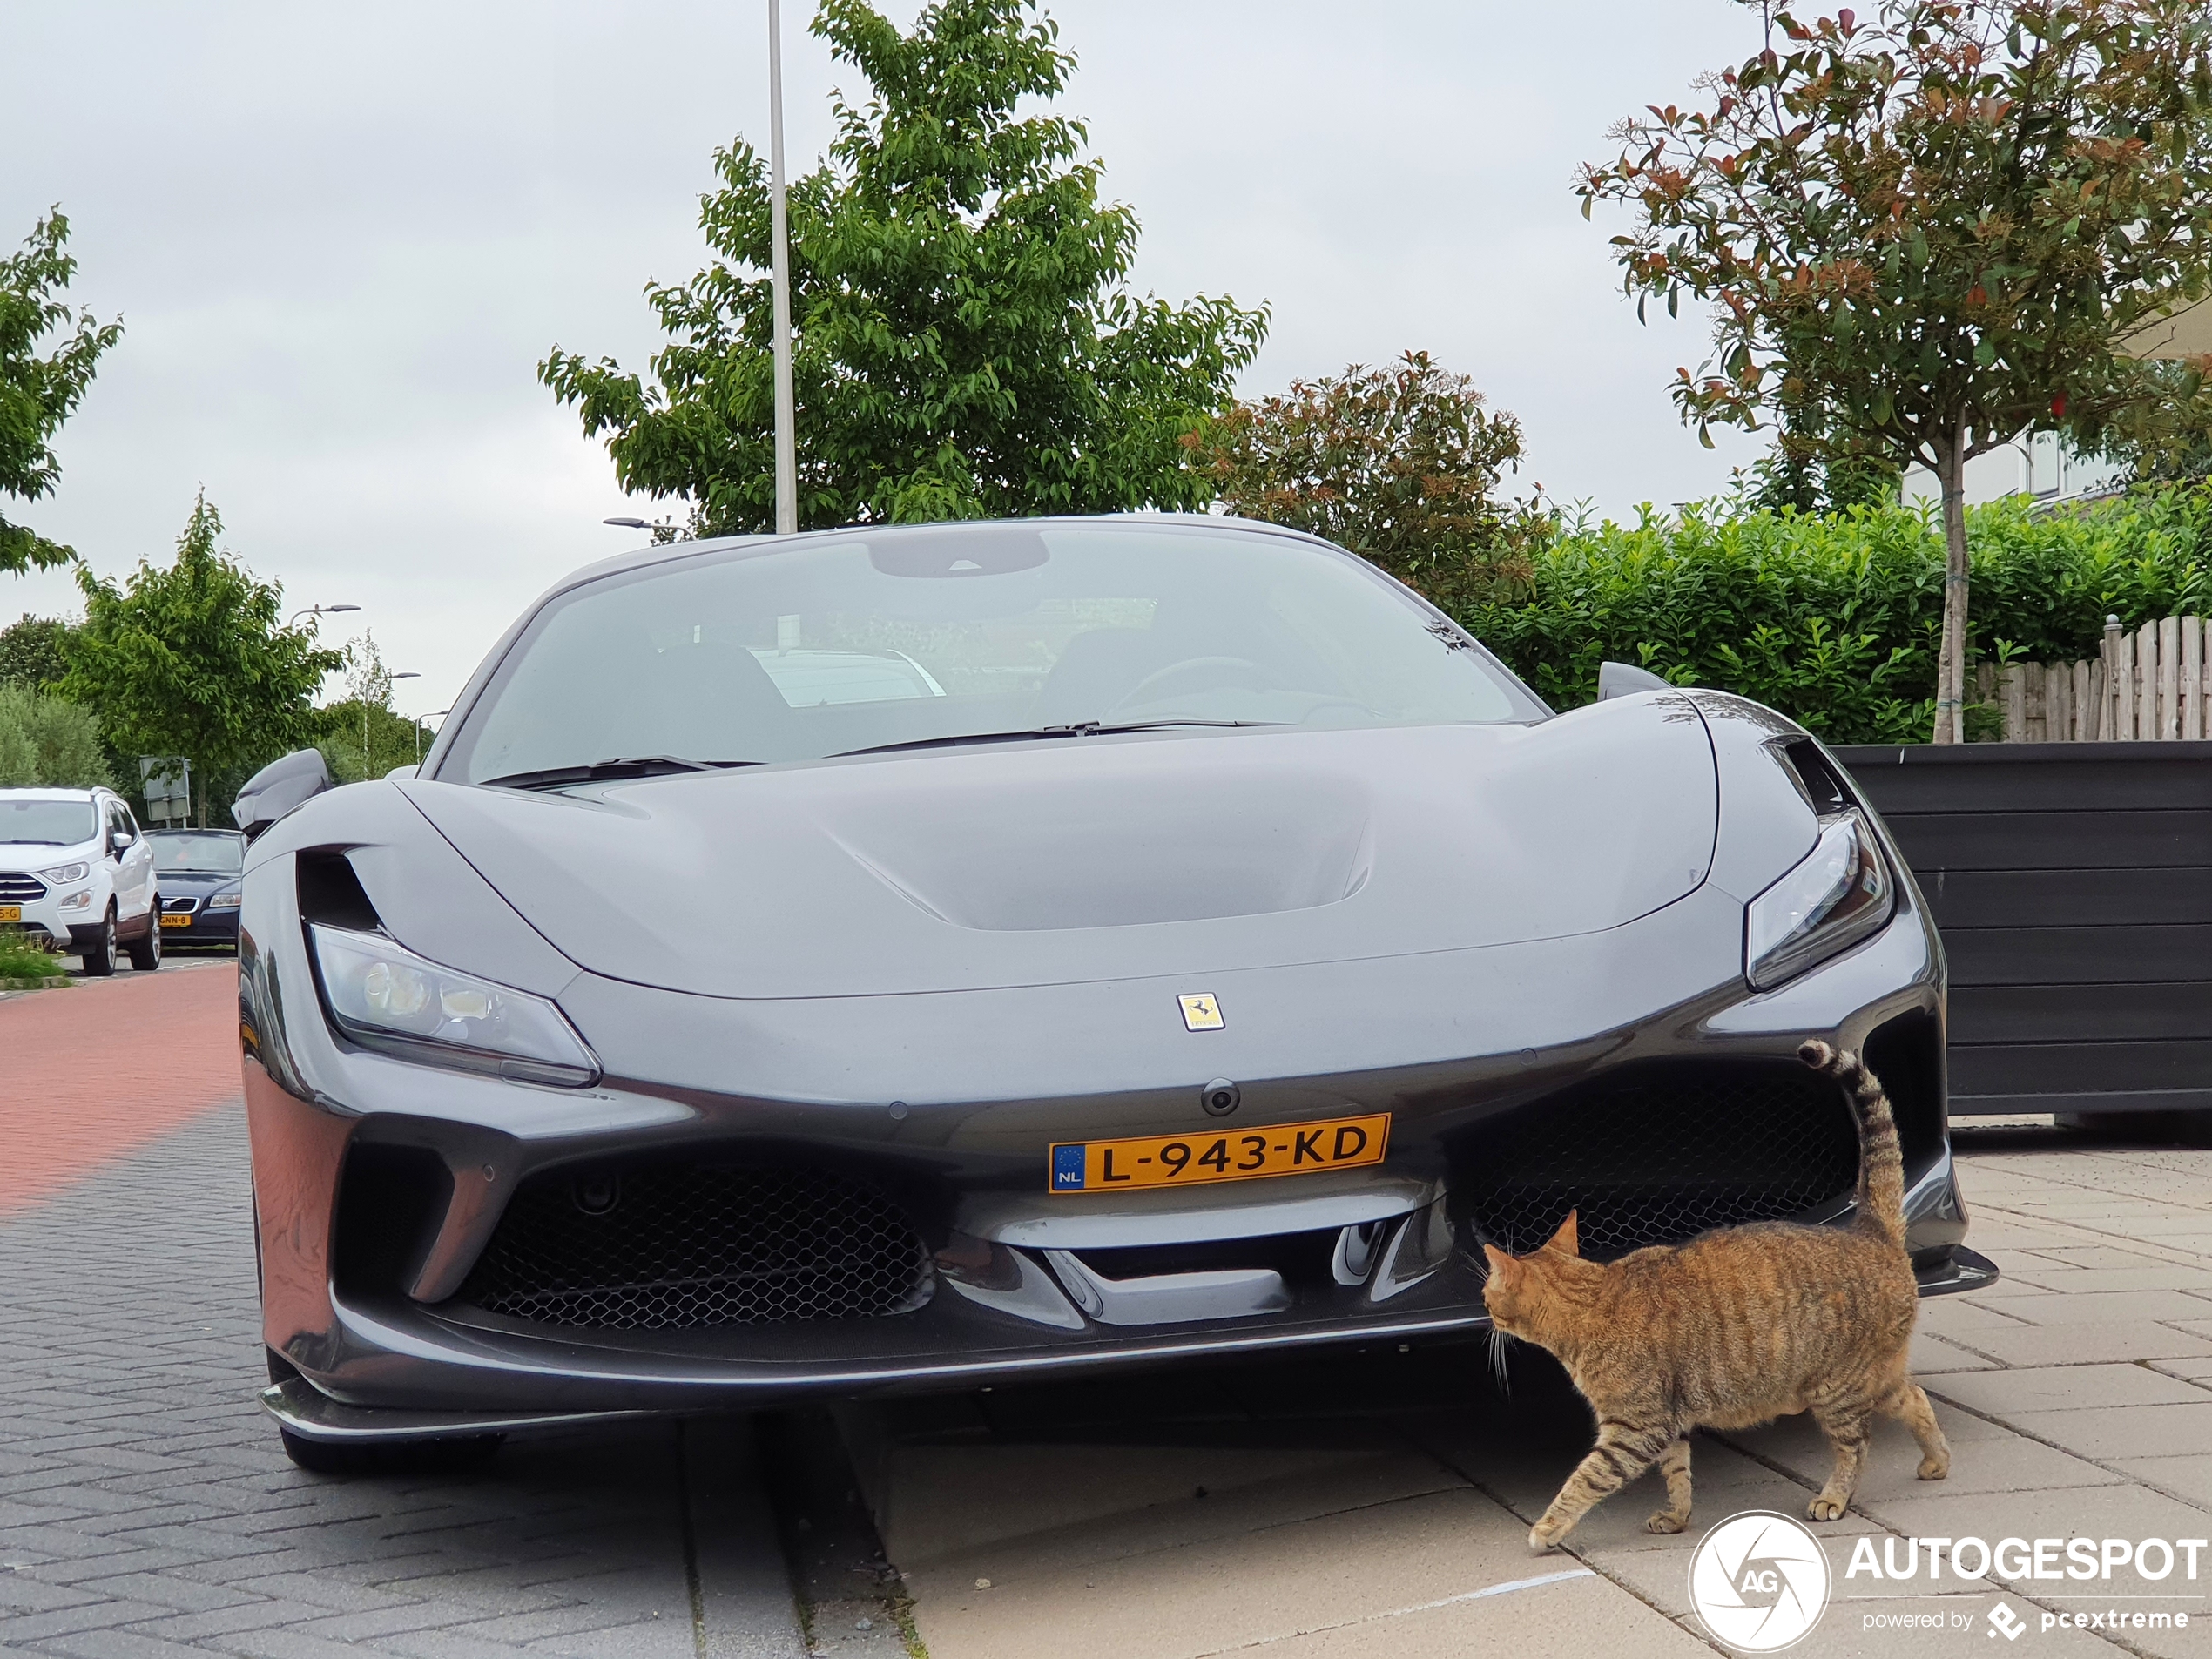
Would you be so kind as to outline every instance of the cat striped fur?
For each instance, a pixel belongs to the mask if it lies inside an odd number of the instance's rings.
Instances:
[[[1944,1479],[1951,1454],[1925,1393],[1907,1376],[1907,1351],[1918,1307],[1917,1286],[1905,1244],[1902,1153],[1890,1103],[1879,1081],[1857,1055],[1811,1040],[1798,1051],[1804,1063],[1833,1077],[1851,1100],[1859,1128],[1860,1163],[1856,1211],[1847,1228],[1767,1223],[1712,1231],[1680,1245],[1644,1248],[1607,1264],[1581,1260],[1574,1212],[1542,1248],[1521,1258],[1484,1245],[1490,1269],[1484,1296],[1496,1327],[1556,1355],[1597,1417],[1598,1439],[1530,1532],[1531,1548],[1554,1548],[1593,1506],[1656,1466],[1664,1479],[1668,1503],[1645,1523],[1653,1533],[1681,1532],[1692,1511],[1689,1434],[1694,1428],[1745,1429],[1784,1415],[1809,1411],[1831,1445],[1834,1467],[1806,1512],[1816,1521],[1839,1518],[1851,1501],[1876,1418],[1893,1415],[1912,1431],[1920,1447],[1919,1479]]]

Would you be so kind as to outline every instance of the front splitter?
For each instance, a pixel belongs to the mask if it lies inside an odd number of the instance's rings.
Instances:
[[[664,1414],[636,1409],[563,1413],[437,1411],[349,1406],[324,1395],[302,1379],[291,1379],[260,1390],[259,1403],[284,1429],[301,1438],[324,1443],[361,1445],[418,1442],[497,1434],[513,1436],[646,1419]]]

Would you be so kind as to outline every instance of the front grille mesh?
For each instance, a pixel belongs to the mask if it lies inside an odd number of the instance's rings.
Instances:
[[[44,884],[32,875],[20,873],[0,874],[0,902],[17,904],[34,902],[44,897],[48,891]]]
[[[912,1224],[898,1205],[869,1186],[826,1171],[799,1168],[664,1165],[617,1171],[551,1172],[528,1182],[511,1204],[459,1299],[492,1313],[570,1328],[653,1330],[861,1318],[908,1312],[927,1301],[934,1282],[929,1256]]]
[[[1647,1245],[1680,1243],[1711,1228],[1793,1217],[1848,1193],[1856,1185],[1858,1161],[1857,1126],[1840,1090],[1829,1078],[1783,1063],[1773,1068],[1662,1073],[1527,1106],[1478,1130],[1459,1157],[1458,1195],[1474,1238],[1516,1255],[1535,1251],[1575,1209],[1581,1252],[1588,1259],[1608,1261]]]

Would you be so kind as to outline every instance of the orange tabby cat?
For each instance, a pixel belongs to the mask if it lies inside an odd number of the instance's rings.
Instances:
[[[1848,1228],[1770,1223],[1712,1231],[1681,1245],[1644,1248],[1606,1265],[1579,1260],[1575,1213],[1539,1251],[1519,1258],[1485,1244],[1491,1270],[1484,1297],[1496,1326],[1554,1352],[1598,1417],[1599,1439],[1530,1532],[1532,1549],[1554,1548],[1589,1508],[1656,1463],[1664,1475],[1669,1503],[1646,1522],[1656,1534],[1682,1531],[1692,1506],[1688,1435],[1694,1427],[1743,1428],[1806,1410],[1833,1446],[1834,1469],[1807,1511],[1815,1521],[1838,1519],[1851,1503],[1876,1414],[1901,1418],[1922,1449],[1919,1479],[1939,1480],[1948,1473],[1949,1451],[1925,1393],[1906,1374],[1907,1348],[1917,1311],[1916,1281],[1905,1245],[1902,1157],[1890,1105],[1878,1081],[1854,1055],[1810,1041],[1799,1051],[1807,1064],[1835,1076],[1855,1096],[1860,1120],[1861,1169],[1856,1215]]]

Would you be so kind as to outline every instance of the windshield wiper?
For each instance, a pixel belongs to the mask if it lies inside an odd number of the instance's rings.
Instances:
[[[486,780],[486,786],[529,789],[556,788],[577,783],[628,779],[746,766],[763,763],[751,760],[701,760],[670,756],[607,759],[594,763],[521,772]]]
[[[1165,718],[1116,723],[1096,721],[1009,731],[961,734],[885,744],[842,752],[828,758],[836,758],[968,745],[1106,735],[1179,727],[1238,728],[1281,725],[1284,722],[1235,719]]]

